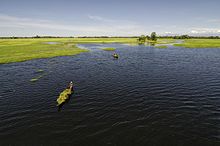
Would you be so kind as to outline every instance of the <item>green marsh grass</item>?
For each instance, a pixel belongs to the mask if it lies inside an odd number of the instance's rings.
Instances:
[[[117,49],[113,48],[104,48],[101,50],[108,51],[115,51]]]
[[[157,45],[159,46],[155,46],[155,47],[161,49],[165,49],[169,47],[165,45]]]
[[[136,42],[136,38],[48,38],[41,38],[39,39],[0,39],[0,64],[7,63],[20,62],[29,60],[33,59],[46,58],[61,56],[75,55],[84,52],[88,52],[88,50],[79,48],[75,45],[77,44],[84,43],[129,43]],[[49,44],[46,42],[58,42],[54,44]]]
[[[176,43],[176,40],[174,39],[158,39],[156,43],[157,44],[171,44]]]
[[[59,44],[47,44],[43,42],[50,42],[53,40],[47,39],[16,39],[14,40],[0,40],[0,64],[5,63],[20,62],[33,59],[42,58],[49,58],[59,56],[75,55],[83,52],[87,52],[88,50],[78,48],[76,45],[68,45],[68,43],[64,43],[65,40],[61,39]]]
[[[74,55],[79,54],[83,52],[88,52],[88,50],[79,48],[76,46],[77,44],[94,43],[120,43],[125,44],[138,45],[137,40],[137,38],[40,38],[38,39],[0,39],[0,64],[7,63],[20,62],[29,60],[33,59],[44,58],[49,58],[53,57],[62,56]],[[188,39],[183,41],[183,43],[179,44],[175,44],[173,45],[183,47],[190,48],[220,48],[220,39]],[[157,42],[153,42],[153,43],[166,45],[167,44],[175,43],[177,41],[174,39],[158,39]],[[48,42],[57,42],[53,44],[48,44]],[[147,41],[146,43],[152,43],[151,41]]]
[[[182,42],[184,43],[178,44],[173,44],[176,46],[188,48],[220,48],[220,39],[186,39]]]

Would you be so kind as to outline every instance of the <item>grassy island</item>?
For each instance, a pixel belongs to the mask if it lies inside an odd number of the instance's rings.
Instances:
[[[113,48],[104,48],[101,50],[108,51],[115,51],[117,49]]]
[[[167,46],[163,45],[159,45],[157,46],[154,47],[161,49],[164,49],[169,48]]]

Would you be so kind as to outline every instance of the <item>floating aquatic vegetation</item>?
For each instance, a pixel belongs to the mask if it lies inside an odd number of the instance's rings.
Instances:
[[[98,58],[94,60],[101,61],[107,61],[107,59],[104,59]]]
[[[34,82],[35,82],[39,79],[36,78],[34,78],[29,81]]]
[[[115,51],[117,49],[113,48],[104,48],[101,50],[108,51]]]
[[[39,76],[35,78],[33,78],[29,81],[33,82],[36,82],[37,81],[42,77],[44,76],[42,75]]]
[[[155,47],[158,48],[162,49],[169,48],[165,45],[159,45]]]
[[[44,70],[40,69],[38,69],[37,72],[38,73],[44,72]]]
[[[36,82],[37,81],[45,75],[46,75],[46,73],[44,74],[37,76],[39,77],[33,78],[29,81],[33,82]]]

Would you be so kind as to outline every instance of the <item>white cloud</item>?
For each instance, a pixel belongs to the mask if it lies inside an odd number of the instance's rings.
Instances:
[[[220,33],[220,29],[216,28],[192,28],[190,32],[190,33],[195,34],[213,34]]]
[[[14,27],[25,28],[29,27],[42,28],[50,29],[65,30],[74,31],[79,30],[92,31],[94,30],[90,27],[77,26],[62,24],[58,24],[55,22],[47,20],[34,19],[26,18],[14,17],[0,14],[0,27]]]
[[[219,23],[220,23],[220,19],[209,19],[208,22]]]
[[[209,25],[218,24],[220,23],[220,18],[213,18],[207,17],[209,18],[205,17],[198,17],[193,19],[200,21],[200,23],[208,23]]]
[[[172,34],[172,32],[165,32],[165,34]]]
[[[88,15],[88,18],[95,21],[109,22],[115,22],[115,20],[104,18],[100,16]]]
[[[96,16],[88,15],[88,18],[94,20],[100,20],[98,21],[103,20],[103,18],[98,16]]]
[[[24,30],[27,32],[35,32],[34,35],[38,32],[42,32],[42,30],[46,30],[50,36],[50,32],[54,32],[55,31],[59,32],[59,34],[65,31],[64,35],[93,35],[91,36],[100,35],[137,35],[142,34],[143,28],[139,25],[132,23],[127,23],[127,21],[123,21],[112,23],[103,24],[91,25],[82,25],[66,24],[62,24],[57,22],[46,20],[35,19],[29,18],[24,18],[16,17],[0,14],[0,31],[3,32],[13,34],[12,30],[11,28],[15,29],[15,28]],[[90,14],[89,19],[101,21],[106,22],[114,22],[114,20],[106,19],[103,18],[98,16],[91,16]],[[66,32],[70,33],[66,34]]]
[[[153,27],[158,28],[163,27],[160,25],[153,25]]]
[[[134,22],[126,20],[114,20],[105,18],[98,16],[88,15],[87,18],[91,23],[79,25],[73,24],[65,24],[53,21],[47,20],[28,18],[23,18],[0,14],[0,36],[22,36],[45,35],[49,35],[72,36],[96,36],[100,35],[117,36],[131,36],[145,34],[149,34],[154,30],[160,35],[186,34],[197,35],[207,34],[211,35],[220,34],[220,28],[189,28],[172,25],[167,26],[163,25],[163,26],[156,25],[151,27],[143,25],[138,24]],[[95,24],[91,22],[96,21]],[[155,30],[155,26],[158,28]]]
[[[192,35],[193,34],[195,34],[199,33],[199,32],[195,30],[191,30]]]

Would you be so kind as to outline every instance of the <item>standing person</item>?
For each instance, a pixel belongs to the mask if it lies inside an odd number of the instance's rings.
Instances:
[[[68,89],[71,89],[72,92],[73,88],[73,82],[71,81],[68,86]]]

